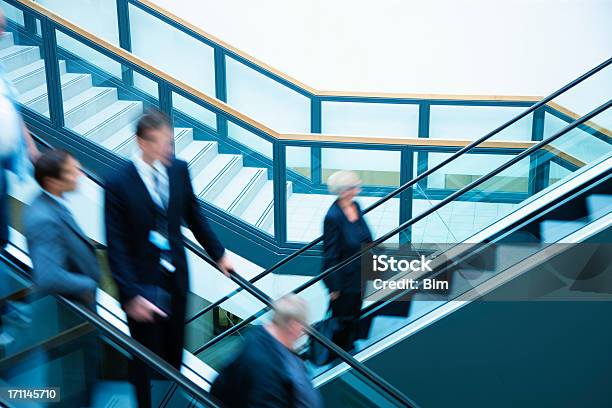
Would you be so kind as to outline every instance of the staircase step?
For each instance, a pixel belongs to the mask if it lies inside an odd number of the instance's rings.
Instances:
[[[235,215],[240,215],[246,209],[263,186],[267,180],[267,170],[263,168],[259,168],[243,167],[234,178],[230,181],[226,187],[213,201],[215,205]]]
[[[32,63],[7,73],[7,77],[13,84],[19,93],[24,93],[30,90],[46,83],[46,77],[44,60],[40,59]],[[62,60],[59,61],[60,74],[66,74],[66,62]]]
[[[97,143],[101,143],[129,124],[139,119],[143,111],[143,104],[139,101],[124,101],[120,100],[115,102],[105,109],[87,119],[74,128],[76,132],[84,136]]]
[[[0,49],[4,49],[10,47],[14,45],[13,33],[11,32],[6,32],[1,35],[0,36]]]
[[[130,158],[137,148],[137,140],[135,132],[137,121],[134,121],[128,125],[113,134],[108,138],[104,140],[101,144],[108,149],[125,158]],[[177,138],[184,134],[182,131],[188,131],[185,133],[190,133],[192,129],[184,128],[175,128],[175,143]]]
[[[82,93],[91,87],[91,75],[87,74],[80,74],[68,73],[61,76],[62,92],[62,97],[64,101],[66,101]],[[44,82],[43,84],[20,95],[18,99],[22,103],[34,110],[40,113],[46,113],[49,109],[47,86]]]
[[[117,101],[117,89],[109,87],[92,87],[74,97],[69,99],[64,102],[64,111],[65,123],[68,128],[73,128],[105,109]]]
[[[100,143],[106,148],[124,157],[130,157],[137,145],[135,133],[136,126],[136,122],[133,122],[114,133],[103,141]]]
[[[187,162],[189,166],[189,171],[192,176],[198,174],[213,161],[218,152],[216,142],[206,141],[192,141],[187,147],[182,149],[176,153],[177,157]]]
[[[612,195],[602,194],[592,194],[587,197],[587,207],[589,211],[589,217],[593,220],[598,218],[612,211]]]
[[[175,142],[175,152],[179,152],[187,147],[193,140],[193,129],[189,128],[174,128]]]
[[[212,202],[216,197],[227,185],[232,178],[239,172],[242,167],[242,156],[227,154],[217,154],[213,160],[198,174],[193,179],[193,186],[196,194],[207,201]]]
[[[545,243],[555,243],[563,240],[563,238],[569,235],[587,225],[587,222],[578,221],[556,220],[545,220],[540,225],[541,241]]]
[[[267,231],[271,227],[273,226],[274,214],[274,182],[269,180],[265,182],[258,192],[247,207],[241,214],[241,218],[245,221],[257,227]],[[287,181],[287,199],[292,193],[292,183]]]
[[[34,46],[26,46],[14,45],[0,50],[0,61],[4,64],[6,71],[9,72],[30,64],[40,59],[40,51],[38,47]]]

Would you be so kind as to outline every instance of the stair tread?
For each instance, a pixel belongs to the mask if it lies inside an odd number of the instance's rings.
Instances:
[[[194,159],[203,149],[207,149],[211,147],[216,145],[216,142],[208,141],[191,141],[189,145],[176,154],[177,156],[188,163],[191,163]]]
[[[551,243],[556,242],[568,235],[580,229],[588,224],[587,222],[583,221],[552,220],[545,220],[540,225],[541,238],[543,242]]]
[[[83,104],[88,102],[97,97],[109,92],[116,92],[116,88],[108,87],[91,87],[85,91],[69,99],[64,102],[64,111],[66,115],[74,112],[77,108]]]
[[[135,137],[135,129],[137,123],[133,122],[114,133],[111,137],[107,138],[101,142],[103,146],[111,150],[115,150],[119,148],[123,144],[129,141],[133,137]]]
[[[0,60],[6,59],[16,55],[22,52],[31,51],[29,50],[37,49],[38,51],[38,47],[34,46],[14,45],[12,45],[12,46],[1,49],[0,50]]]
[[[242,214],[241,218],[253,225],[258,225],[262,222],[259,220],[268,207],[273,206],[274,192],[274,182],[268,179],[264,184],[260,190]]]
[[[10,81],[15,82],[28,75],[29,75],[35,71],[40,70],[44,70],[45,65],[43,59],[39,59],[32,63],[23,66],[7,73],[7,77]]]
[[[38,99],[43,97],[47,95],[48,91],[46,83],[21,94],[19,97],[19,101],[27,105],[28,104],[32,103]],[[79,80],[88,77],[88,74],[67,73],[60,76],[62,87],[63,87],[73,81]]]
[[[223,190],[213,201],[218,206],[224,209],[228,209],[235,199],[259,177],[264,177],[266,173],[266,169],[262,168],[243,167],[236,176],[235,175]]]
[[[82,122],[73,129],[80,134],[86,135],[101,125],[112,117],[127,109],[129,109],[137,105],[143,106],[141,101],[127,101],[119,100]]]
[[[609,212],[612,206],[612,195],[602,194],[592,194],[587,197],[587,205],[589,209],[589,216],[597,218],[603,214]]]
[[[210,185],[215,181],[218,176],[223,170],[227,166],[240,157],[239,155],[227,154],[217,154],[213,160],[198,174],[194,176],[192,175],[194,191],[199,195]]]

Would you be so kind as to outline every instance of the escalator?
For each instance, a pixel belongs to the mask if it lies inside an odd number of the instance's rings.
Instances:
[[[394,229],[354,256],[329,269],[294,291],[307,299],[314,309],[321,304],[324,311],[328,300],[315,289],[323,279],[351,262],[359,262],[362,256],[368,257],[383,245],[387,251],[408,242],[411,249],[441,264],[430,275],[419,274],[401,277],[423,281],[427,278],[438,278],[449,283],[448,291],[427,292],[421,288],[411,291],[373,291],[365,298],[361,321],[366,333],[351,352],[357,360],[372,368],[402,392],[416,392],[404,370],[409,366],[411,348],[402,346],[413,334],[430,326],[435,327],[438,320],[547,260],[563,254],[575,245],[597,234],[604,234],[610,228],[612,208],[612,140],[606,135],[585,131],[585,123],[592,121],[609,126],[611,101],[607,102],[521,154]],[[453,204],[486,202],[490,195],[504,188],[504,178],[494,178],[499,174],[520,173],[521,164],[551,156],[571,155],[579,143],[589,144],[585,137],[598,138],[600,150],[591,150],[582,165],[566,176],[550,182],[547,186],[483,228],[475,225],[459,246],[432,242],[428,249],[424,242],[402,241],[401,236],[434,218],[445,217],[444,208]],[[269,309],[263,308],[202,346],[195,354],[216,369],[224,365],[223,355],[233,350],[252,326],[265,322],[269,317]],[[555,273],[556,287],[544,276],[530,286],[521,299],[531,300],[546,297],[569,299],[579,291],[590,292],[589,284],[578,291],[577,276],[565,271]],[[322,367],[312,367],[314,382],[325,392],[326,384],[345,389],[344,397],[348,399],[357,392],[351,385],[351,370],[338,361]],[[309,348],[304,345],[303,351],[306,358]]]
[[[14,340],[0,348],[0,405],[12,407],[40,406],[49,403],[53,406],[64,407],[82,406],[86,394],[91,395],[90,406],[95,407],[119,406],[124,407],[136,407],[135,393],[129,382],[128,367],[129,360],[139,360],[151,369],[156,380],[152,381],[152,399],[154,407],[217,407],[222,406],[199,386],[119,330],[91,311],[66,299],[42,294],[35,290],[29,278],[28,267],[7,252],[0,256],[0,279],[2,283],[1,303],[8,306],[2,317],[2,332]],[[41,396],[44,400],[33,400],[32,392],[16,393],[7,390],[34,390],[51,387],[52,391]]]
[[[572,92],[594,77],[609,72],[610,60],[601,65],[490,133],[456,152],[452,149],[442,161],[425,171],[415,170],[411,180],[366,210],[370,214],[395,198],[402,208],[410,208],[419,215],[400,218],[401,226],[383,231],[376,244],[436,244],[425,253],[429,256],[448,251],[451,245],[468,240],[477,242],[494,240],[509,227],[507,223],[519,214],[515,224],[572,191],[569,181],[576,182],[580,176],[593,181],[603,173],[609,153],[609,132],[606,133],[608,106],[577,125],[553,141],[543,145],[496,173],[497,165],[482,161],[482,174],[492,175],[478,184],[467,183],[468,190],[449,182],[452,171],[446,171],[457,163],[479,159],[478,150],[494,149],[494,137],[530,114],[535,118],[547,114],[547,105],[557,102],[559,97],[572,97]],[[265,322],[268,316],[267,301],[246,287],[252,282],[269,295],[267,288],[274,287],[280,275],[316,275],[320,271],[310,249],[317,249],[320,238],[246,282],[212,285],[217,291],[213,297],[200,298],[192,311],[186,330],[195,333],[189,350],[209,367],[212,374],[241,343],[242,336],[252,325]],[[436,298],[403,302],[398,318],[392,294],[373,294],[365,301],[362,319],[370,329],[367,337],[358,344],[355,357],[359,361],[373,362],[372,347],[383,340],[390,341],[392,336],[419,319],[428,316],[451,299],[484,283],[485,276],[478,261],[472,270],[459,274],[445,272],[452,276],[450,293],[438,293]],[[370,384],[371,380],[354,370],[345,371],[347,355],[343,362],[332,367],[312,367],[313,376],[324,392],[332,383],[334,390],[345,389],[344,393],[326,394],[329,402],[339,398],[354,402],[359,399],[356,388],[368,389],[377,387],[350,384]],[[319,320],[328,305],[321,279],[330,270],[305,283],[298,282],[286,289],[301,293],[310,303],[313,313],[312,322]],[[530,240],[546,242],[552,232],[569,226],[586,227],[570,223],[565,215],[559,219],[551,218],[543,232],[529,231]],[[385,406],[380,392],[361,391],[374,406]],[[451,223],[451,214],[473,219],[469,226],[459,229]],[[420,213],[412,208],[417,196],[426,198],[426,210]],[[541,129],[541,140],[555,135],[559,129],[552,126]],[[601,100],[586,98],[586,105],[591,109],[602,104]],[[200,259],[200,247],[192,244],[190,257]],[[432,188],[442,175],[445,189]],[[428,236],[424,232],[440,228],[440,234]],[[520,182],[528,187],[514,195]],[[474,217],[495,210],[491,217]],[[590,202],[599,200],[603,194],[596,193]],[[505,200],[510,202],[507,207],[496,205]],[[540,251],[543,247],[532,246],[533,251]],[[498,264],[493,273],[502,272]],[[473,207],[467,210],[460,207],[469,205]],[[382,374],[387,370],[381,368],[377,373]],[[515,158],[516,151],[507,156]],[[558,196],[550,196],[555,189]],[[398,402],[391,399],[390,406]],[[528,207],[529,213],[521,213]]]
[[[591,166],[601,165],[600,161],[609,154],[609,143],[600,125],[594,126],[591,122],[607,125],[605,118],[609,105],[603,105],[601,109],[550,141],[527,153],[506,168],[487,174],[488,178],[467,189],[457,190],[442,201],[433,197],[430,201],[431,207],[420,215],[409,220],[377,240],[379,244],[388,241],[395,243],[407,242],[407,237],[413,238],[418,227],[430,219],[445,219],[444,208],[463,203],[485,203],[493,196],[506,188],[508,181],[518,173],[525,179],[533,180],[532,194],[519,203],[523,206],[541,199],[547,204],[550,200],[549,193],[570,179],[574,179],[583,172],[592,171]],[[229,295],[217,294],[219,300],[210,304],[193,315],[191,323],[205,320],[218,321],[220,313],[226,322],[214,328],[208,340],[190,350],[213,370],[219,368],[240,344],[242,336],[252,324],[265,323],[267,303],[244,288],[249,284],[241,281],[233,290],[224,291]],[[505,128],[501,127],[456,153],[440,164],[421,174],[372,207],[375,208],[394,196],[406,200],[410,199],[406,192],[421,190],[426,195],[424,185],[440,169],[456,160],[473,160],[470,151]],[[406,320],[391,325],[385,324],[383,331],[377,328],[387,316],[385,308],[394,301],[383,299],[382,304],[375,307],[368,304],[364,310],[364,319],[377,320],[373,325],[373,330],[357,351],[366,350],[376,341],[386,338],[408,324]],[[349,384],[372,381],[356,371],[341,372],[334,367],[318,368],[313,367],[313,374],[318,384],[327,385],[329,376],[337,380],[339,374],[344,379],[334,390],[342,389],[353,390]],[[318,320],[317,313],[325,309],[327,299],[321,296],[321,275],[314,279],[296,288],[310,303],[315,312],[314,321]],[[456,242],[483,231],[508,217],[516,208],[510,208],[507,212],[497,213],[491,225],[478,225],[474,222],[472,230],[460,232],[447,230]],[[274,279],[274,271],[281,269],[290,270],[300,264],[299,259],[305,252],[299,251],[293,256],[288,258],[276,266],[258,275],[252,282],[265,278]],[[536,112],[549,102],[589,77],[608,67],[608,61],[599,67],[551,96],[523,115]],[[441,298],[427,303],[425,309],[404,317],[410,322],[432,311],[428,308],[435,304],[443,304],[449,299]],[[231,303],[241,303],[242,316],[227,312]],[[325,398],[347,398],[353,402],[354,392],[345,392]],[[553,166],[562,166],[566,175],[562,177],[552,171]],[[366,393],[369,402],[379,398],[379,392]],[[532,173],[544,174],[544,178],[531,177]],[[457,278],[452,281],[455,289],[461,280]],[[200,250],[197,245],[191,248],[196,255]],[[504,172],[512,177],[495,177]],[[511,126],[519,117],[503,126]],[[320,240],[316,240],[308,246],[313,247]],[[588,172],[588,177],[594,177],[593,172]],[[358,360],[364,358],[357,353]],[[263,310],[253,314],[258,308]],[[245,310],[251,314],[245,316]],[[418,302],[412,302],[411,307]]]

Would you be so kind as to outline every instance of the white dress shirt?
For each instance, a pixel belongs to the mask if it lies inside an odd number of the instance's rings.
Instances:
[[[156,187],[155,176],[159,177],[160,189],[164,189],[166,192],[166,196],[169,200],[169,186],[167,170],[165,166],[160,162],[156,161],[151,165],[147,164],[142,158],[142,153],[139,148],[132,156],[132,161],[140,177],[143,181],[153,201],[159,206],[163,208],[164,205]]]

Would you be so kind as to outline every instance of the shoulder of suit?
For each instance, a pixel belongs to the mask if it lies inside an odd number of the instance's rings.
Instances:
[[[45,223],[50,223],[57,222],[58,218],[55,211],[54,212],[53,204],[48,197],[47,198],[43,192],[40,195],[36,197],[28,207],[24,211],[23,220],[26,227],[30,226],[34,228],[42,226]]]
[[[134,169],[134,164],[130,161],[124,164],[123,164],[104,174],[104,178],[103,176],[105,186],[115,186],[127,181],[127,177]]]

